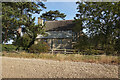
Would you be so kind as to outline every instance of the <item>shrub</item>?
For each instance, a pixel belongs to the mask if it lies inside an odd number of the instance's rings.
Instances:
[[[74,49],[76,49],[80,51],[80,52],[85,50],[88,49],[89,45],[88,39],[86,35],[82,35],[84,36],[80,36],[80,37],[77,42],[77,43],[73,45]]]
[[[28,35],[24,35],[21,39],[21,47],[23,47],[24,49],[28,49],[27,48],[31,41],[31,39]]]
[[[45,42],[41,41],[36,44],[34,44],[29,48],[29,52],[32,53],[37,53],[48,52],[49,48],[48,44]]]
[[[120,52],[120,38],[115,41],[114,49],[117,53],[118,57],[120,54],[119,55]]]
[[[100,50],[91,49],[87,49],[85,50],[84,50],[83,54],[90,55],[99,55],[104,54],[104,51]]]
[[[17,39],[14,43],[15,45],[23,48],[26,50],[27,49],[29,44],[30,44],[31,40],[31,38],[26,34],[23,35],[23,36]]]
[[[3,44],[2,47],[2,51],[15,51],[17,47],[11,44]]]
[[[0,52],[2,52],[2,44],[0,44]]]

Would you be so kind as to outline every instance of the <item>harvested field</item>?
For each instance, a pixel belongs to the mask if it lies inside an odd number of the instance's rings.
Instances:
[[[31,58],[33,59],[19,58],[14,58],[6,57],[2,57],[2,77],[5,78],[118,78],[118,66],[116,65],[100,64],[90,63],[80,62],[64,61],[59,61],[47,60],[37,59]]]

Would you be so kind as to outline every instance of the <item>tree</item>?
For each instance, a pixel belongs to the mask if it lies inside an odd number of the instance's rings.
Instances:
[[[45,24],[43,25],[42,24],[35,25],[36,24],[31,22],[31,21],[25,25],[29,25],[30,24],[30,26],[29,27],[26,27],[25,31],[26,30],[26,34],[32,39],[28,46],[27,46],[27,48],[30,48],[32,46],[32,44],[34,44],[35,41],[38,34],[42,34],[42,35],[45,35],[45,30],[43,28],[45,27]],[[34,18],[32,21],[34,21],[36,19]],[[31,23],[32,23],[32,24]]]
[[[15,45],[19,47],[18,48],[17,47],[18,51],[20,46],[21,47],[25,48],[24,49],[24,50],[28,50],[34,43],[38,34],[40,34],[44,35],[45,33],[43,32],[45,32],[43,28],[44,26],[45,28],[45,25],[39,24],[40,25],[35,25],[35,23],[33,23],[30,21],[26,24],[25,25],[25,26],[29,25],[29,27],[26,27],[24,31],[25,31],[24,35],[21,37],[17,38],[14,42]],[[36,19],[34,18],[32,21],[33,21]]]
[[[2,32],[3,31],[2,33],[3,37],[2,39],[4,39],[1,41],[6,42],[12,39],[15,40],[15,39],[20,37],[20,35],[17,30],[19,29],[17,28],[24,27],[29,27],[29,25],[34,23],[33,19],[32,18],[32,14],[36,13],[40,13],[41,9],[38,8],[42,7],[40,8],[46,8],[44,4],[41,2],[36,2],[38,3],[32,2],[16,2],[18,3],[14,2],[3,2],[2,5],[2,24],[3,28]]]
[[[76,14],[76,18],[74,19],[77,19],[81,21],[82,21],[83,25],[82,23],[83,28],[87,31],[87,35],[88,35],[92,42],[89,42],[93,45],[99,46],[98,45],[100,44],[102,48],[106,53],[107,54],[108,54],[112,51],[109,50],[111,50],[115,51],[114,50],[115,41],[120,37],[119,34],[120,29],[119,26],[119,21],[120,17],[119,13],[120,7],[119,9],[120,2],[109,2],[111,3],[106,2],[102,3],[103,2],[96,3],[98,2],[77,2],[78,6],[77,8],[78,12],[78,14]]]
[[[25,50],[29,49],[28,48],[28,44],[29,45],[32,39],[26,34],[25,33],[22,37],[18,37],[20,38],[15,42],[13,44],[17,46],[20,46],[18,47],[17,48],[21,47]]]
[[[80,36],[80,37],[77,41],[77,42],[74,46],[74,48],[78,49],[81,53],[82,52],[87,49],[88,49],[89,45],[88,38],[86,35],[84,35]]]
[[[63,19],[63,21],[66,16],[64,13],[60,13],[58,10],[54,11],[51,11],[51,10],[47,12],[42,14],[40,17],[43,19],[50,21],[51,20],[57,20],[59,18]]]

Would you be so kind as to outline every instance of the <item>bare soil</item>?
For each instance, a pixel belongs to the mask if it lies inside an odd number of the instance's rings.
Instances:
[[[79,62],[63,61],[44,60],[40,59],[32,59],[18,58],[2,57],[2,78],[118,78],[118,66],[116,65],[100,64],[91,63]]]

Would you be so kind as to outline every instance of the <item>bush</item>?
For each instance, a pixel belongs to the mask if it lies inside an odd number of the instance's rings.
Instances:
[[[29,52],[32,53],[37,53],[48,52],[50,48],[49,47],[47,43],[42,41],[38,42],[37,44],[33,44],[29,49]]]
[[[17,47],[11,44],[3,44],[2,47],[2,51],[15,51]]]
[[[85,50],[84,50],[83,54],[88,55],[99,55],[104,54],[104,51],[100,50],[91,49],[87,49]]]
[[[30,45],[31,39],[27,34],[24,34],[23,36],[17,39],[14,43],[15,45],[21,47],[25,49],[23,50],[27,50],[29,43]]]
[[[84,36],[80,36],[80,37],[77,42],[77,43],[73,45],[73,48],[79,50],[80,52],[85,50],[88,49],[89,45],[88,39],[86,35],[82,35]]]
[[[119,55],[120,52],[120,38],[115,41],[114,49],[117,53],[118,57],[120,54]]]
[[[2,52],[2,44],[0,44],[0,52]]]

